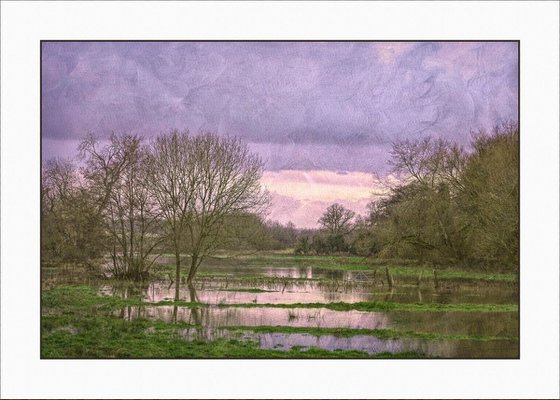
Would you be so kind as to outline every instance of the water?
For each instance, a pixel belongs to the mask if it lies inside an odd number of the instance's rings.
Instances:
[[[148,306],[144,307],[128,307],[114,312],[114,314],[126,319],[141,318],[155,319],[170,322],[181,322],[191,324],[199,324],[205,327],[214,328],[229,326],[280,326],[303,327],[342,328],[357,328],[376,329],[387,328],[391,326],[388,313],[352,311],[335,311],[322,308],[314,309],[299,308],[291,309],[265,307],[253,308],[231,307],[215,307],[191,308],[172,306]]]
[[[406,339],[382,339],[368,335],[357,335],[349,337],[338,337],[331,335],[316,336],[303,333],[256,333],[248,331],[231,331],[223,329],[202,329],[190,328],[178,330],[178,334],[186,340],[214,340],[220,338],[234,338],[244,340],[250,340],[256,342],[261,349],[282,350],[290,350],[295,345],[303,351],[312,348],[318,348],[331,351],[344,350],[355,350],[367,352],[368,354],[410,352],[417,352],[439,358],[515,358],[517,354],[517,341],[511,340],[476,341],[472,340],[438,340]]]
[[[443,280],[437,288],[428,280],[422,282],[418,288],[414,279],[406,280],[400,277],[395,287],[391,289],[370,271],[343,271],[307,266],[257,266],[218,264],[201,270],[202,273],[193,286],[181,286],[180,299],[207,304],[199,308],[154,305],[157,302],[174,299],[175,288],[170,281],[157,281],[138,287],[121,287],[106,285],[100,287],[100,294],[126,297],[140,296],[146,305],[115,310],[114,315],[124,319],[145,318],[170,322],[181,322],[198,326],[191,329],[178,329],[178,334],[186,340],[212,340],[223,337],[239,337],[243,340],[253,340],[262,349],[288,350],[295,345],[304,349],[316,347],[328,350],[358,350],[370,353],[414,351],[434,357],[453,358],[518,358],[518,312],[434,312],[412,311],[367,312],[353,310],[336,311],[321,307],[313,308],[276,308],[265,305],[302,303],[365,302],[377,301],[386,302],[430,304],[517,304],[518,289],[516,284],[504,282],[457,281]],[[382,339],[369,335],[358,334],[350,337],[327,335],[315,336],[303,333],[254,333],[249,328],[260,326],[373,329],[388,329],[405,332],[432,333],[443,335],[461,335],[509,338],[494,340],[456,340]],[[224,327],[247,327],[248,331],[229,330]],[[235,304],[250,304],[260,307],[240,307]]]
[[[511,304],[517,302],[517,289],[509,285],[490,285],[479,287],[465,285],[436,289],[431,285],[423,285],[419,288],[412,285],[395,287],[391,290],[385,285],[370,285],[348,281],[288,281],[259,279],[247,280],[236,280],[220,277],[201,278],[195,285],[196,297],[200,302],[211,304],[257,303],[262,304],[322,303],[343,302],[388,301],[402,303],[434,303],[451,304],[458,303],[483,304],[487,303],[500,304]],[[152,282],[145,288],[132,294],[142,295],[146,302],[156,302],[174,299],[175,287],[168,282]],[[184,284],[180,290],[180,299],[193,300],[191,290]],[[102,294],[119,294],[119,289],[108,285],[101,288]],[[248,289],[257,289],[263,292],[243,291]]]

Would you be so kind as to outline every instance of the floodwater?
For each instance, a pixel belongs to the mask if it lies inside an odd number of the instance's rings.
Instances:
[[[125,308],[115,311],[114,315],[125,319],[144,318],[166,321],[170,323],[181,322],[198,326],[192,329],[178,329],[178,333],[187,340],[213,340],[242,333],[242,339],[254,341],[263,349],[287,350],[295,346],[302,349],[314,347],[330,350],[358,350],[370,353],[414,351],[431,357],[454,358],[518,358],[518,312],[452,312],[398,311],[368,312],[352,310],[336,311],[322,307],[306,308],[288,305],[299,303],[368,302],[372,301],[421,304],[439,303],[444,304],[517,304],[518,289],[516,284],[504,282],[442,281],[437,287],[427,279],[417,286],[415,281],[398,281],[392,289],[372,275],[370,271],[341,271],[305,266],[222,266],[207,268],[194,285],[181,287],[180,300],[205,303],[204,307],[194,308],[153,304],[173,299],[175,288],[171,281],[159,281],[135,288],[121,288],[105,285],[100,288],[100,294],[126,297],[141,296],[145,305]],[[432,333],[442,335],[469,335],[473,339],[381,339],[371,335],[358,334],[348,337],[339,337],[329,334],[317,336],[304,333],[255,333],[250,328],[260,326],[373,329],[388,329],[404,332]],[[478,340],[482,336],[492,340]],[[237,327],[233,331],[226,327]]]

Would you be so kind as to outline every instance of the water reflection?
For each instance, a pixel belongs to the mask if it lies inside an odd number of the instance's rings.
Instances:
[[[496,313],[490,312],[392,312],[390,318],[392,326],[402,330],[413,330],[419,332],[435,332],[448,335],[460,335],[510,337],[518,337],[518,315],[514,312],[500,312]]]
[[[160,306],[154,307],[146,306],[127,308],[117,314],[123,318],[145,318],[161,320],[168,322],[180,322],[212,328],[217,328],[225,326],[275,326],[316,327],[329,327],[381,329],[389,326],[391,322],[387,313],[351,311],[336,311],[325,309],[290,309],[263,307],[255,308],[221,307],[211,307],[191,308],[172,306]]]
[[[235,307],[235,303],[276,304],[382,301],[404,303],[439,303],[446,304],[471,303],[517,304],[518,290],[515,285],[506,283],[454,282],[442,281],[437,289],[431,282],[398,279],[393,287],[389,287],[382,271],[344,271],[306,266],[274,266],[220,265],[205,269],[210,275],[202,276],[193,284],[181,286],[180,299],[196,303],[205,303],[203,307],[157,306],[149,304],[174,299],[174,286],[167,280],[136,286],[101,286],[100,293],[124,298],[139,297],[145,301],[145,306],[130,306],[117,311],[113,314],[124,319],[143,318],[156,319],[174,323],[183,322],[194,327],[178,331],[184,339],[208,341],[241,333],[223,329],[228,326],[276,326],[381,329],[450,335],[490,336],[513,338],[518,337],[518,314],[513,312],[382,312],[336,311],[320,308]],[[328,335],[317,337],[305,334],[257,334],[243,331],[241,337],[257,341],[262,348],[288,349],[293,346],[318,347],[330,350],[343,349],[363,350],[369,353],[415,351],[438,357],[476,358],[517,357],[518,341],[512,340],[477,341],[473,340],[382,340],[372,336],[360,335],[344,338]]]
[[[183,285],[180,291],[180,299],[192,301],[194,297],[199,302],[210,304],[263,303],[279,304],[344,302],[383,301],[406,303],[482,303],[509,304],[516,303],[517,292],[512,289],[495,287],[444,289],[437,290],[430,286],[425,287],[409,286],[396,286],[390,289],[386,287],[378,286],[358,285],[342,281],[305,281],[301,282],[279,281],[237,281],[213,278],[202,280],[191,286]],[[101,286],[100,293],[122,297],[140,296],[147,302],[156,302],[174,299],[174,285],[170,287],[169,282],[159,281],[139,287],[125,287]]]
[[[357,335],[349,337],[339,337],[331,335],[316,336],[303,333],[257,333],[249,331],[232,331],[225,329],[201,328],[178,329],[178,334],[186,340],[215,340],[221,338],[237,338],[256,342],[261,349],[289,350],[295,346],[304,350],[311,348],[318,348],[331,351],[342,350],[356,350],[374,354],[386,352],[396,353],[401,352],[414,352],[433,357],[446,358],[518,358],[518,342],[514,340],[499,340],[487,341],[465,340],[426,340],[401,338],[403,339],[382,339],[367,335]]]
[[[364,351],[370,354],[375,354],[385,352],[418,352],[432,357],[451,358],[513,358],[518,357],[517,342],[505,340],[501,341],[436,340],[398,339],[381,339],[371,336],[360,335],[349,337],[337,337],[329,335],[319,336],[318,337],[306,334],[267,333],[255,335],[261,348],[287,350],[294,346],[300,346],[304,349],[314,347],[333,351],[338,350],[355,350]]]

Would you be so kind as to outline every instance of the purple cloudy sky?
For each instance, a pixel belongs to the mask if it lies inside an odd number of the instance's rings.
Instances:
[[[138,133],[148,137],[177,128],[197,132],[205,130],[242,137],[266,161],[265,181],[275,199],[272,211],[273,219],[292,220],[301,226],[314,226],[321,207],[333,200],[339,200],[360,213],[365,209],[366,197],[358,201],[352,187],[364,193],[364,176],[373,172],[384,173],[390,143],[397,139],[422,137],[426,135],[447,137],[467,146],[471,129],[490,126],[505,120],[517,120],[518,96],[518,43],[401,42],[397,43],[308,42],[304,43],[268,42],[194,43],[97,43],[49,42],[42,45],[42,120],[43,158],[72,157],[78,140],[89,131],[106,138],[112,131]],[[323,185],[330,175],[336,183],[345,175],[344,193],[333,189],[331,184],[311,194],[288,190],[299,183]]]

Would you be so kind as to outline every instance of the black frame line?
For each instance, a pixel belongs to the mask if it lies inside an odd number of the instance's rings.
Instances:
[[[521,193],[521,126],[520,121],[521,99],[521,40],[496,39],[480,40],[473,39],[459,40],[438,39],[434,40],[427,39],[417,40],[405,39],[385,40],[302,40],[259,40],[251,39],[229,40],[127,40],[120,39],[114,40],[95,40],[91,39],[83,40],[52,40],[42,39],[39,44],[40,70],[39,84],[40,88],[39,109],[40,163],[39,202],[40,206],[39,237],[40,250],[39,271],[40,282],[39,287],[40,294],[39,299],[40,306],[39,327],[40,336],[39,351],[39,360],[180,360],[206,360],[215,361],[264,360],[284,361],[301,360],[340,360],[336,357],[330,358],[313,359],[297,358],[278,359],[272,358],[158,358],[141,357],[119,358],[51,358],[43,357],[41,353],[42,339],[42,318],[43,314],[42,301],[42,290],[43,275],[41,262],[42,258],[42,204],[41,200],[42,186],[42,172],[43,168],[42,149],[43,136],[42,127],[42,64],[43,43],[62,43],[66,42],[77,43],[122,43],[145,42],[149,43],[196,42],[205,42],[236,43],[240,42],[291,43],[342,43],[346,42],[361,43],[418,43],[431,42],[454,43],[495,43],[513,42],[517,43],[518,57],[517,61],[518,65],[518,99],[517,122],[519,127],[518,164],[518,182],[519,186],[518,197],[518,224],[519,240],[521,244],[521,203],[520,199]],[[440,360],[521,360],[521,245],[518,249],[518,257],[519,261],[518,272],[518,358],[444,358]],[[389,358],[385,359],[365,359],[369,361],[389,360],[426,361],[435,359],[403,358],[397,359]],[[358,361],[364,361],[364,359],[351,358],[346,360]],[[93,1],[105,1],[103,0],[89,0]]]

